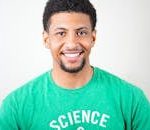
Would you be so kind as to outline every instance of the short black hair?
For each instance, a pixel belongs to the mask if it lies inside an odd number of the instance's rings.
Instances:
[[[55,13],[64,12],[76,12],[83,13],[89,15],[92,27],[92,30],[94,30],[96,25],[97,18],[96,17],[96,10],[89,0],[48,0],[44,9],[43,18],[43,27],[45,31],[48,31],[49,26],[48,24],[49,20],[53,14],[54,15]]]

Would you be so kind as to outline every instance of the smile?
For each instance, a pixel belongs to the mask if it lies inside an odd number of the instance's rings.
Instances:
[[[64,51],[60,54],[62,54],[66,57],[71,58],[75,58],[80,56],[84,51],[82,50],[78,50],[80,51]]]
[[[67,57],[70,58],[74,58],[79,56],[81,54],[79,53],[72,53],[68,54],[63,54]]]
[[[82,56],[82,54],[85,52],[82,50],[74,50],[76,51],[71,50],[73,51],[67,50],[65,51],[64,51],[61,53],[64,57],[66,59],[63,59],[70,63],[74,63],[80,60]]]

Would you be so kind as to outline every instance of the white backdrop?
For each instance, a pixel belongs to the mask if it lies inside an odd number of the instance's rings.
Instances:
[[[126,80],[131,83],[136,85],[143,89],[145,93],[150,100],[150,43],[149,45],[150,39],[150,0],[91,0],[97,9],[98,18],[97,31],[97,41],[95,46],[92,51],[91,58],[91,64],[102,68]],[[44,72],[50,69],[52,63],[50,54],[48,50],[44,48],[42,38],[42,15],[46,0],[0,0],[0,101],[9,93],[19,87],[26,82]]]

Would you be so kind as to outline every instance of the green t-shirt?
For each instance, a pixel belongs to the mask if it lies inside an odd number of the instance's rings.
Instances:
[[[0,130],[150,130],[150,104],[148,100],[140,89],[122,80],[115,76],[95,67],[93,75],[91,79],[88,83],[81,87],[77,89],[65,89],[60,86],[56,85],[51,76],[51,72],[47,72],[36,78],[10,94],[5,98],[1,106],[0,111]]]

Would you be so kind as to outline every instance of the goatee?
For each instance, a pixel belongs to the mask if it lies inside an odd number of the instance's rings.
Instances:
[[[80,66],[73,68],[70,67],[70,68],[66,66],[65,65],[62,61],[60,63],[61,69],[65,71],[65,72],[72,73],[76,73],[82,70],[85,64],[85,60],[84,58],[81,62]]]

